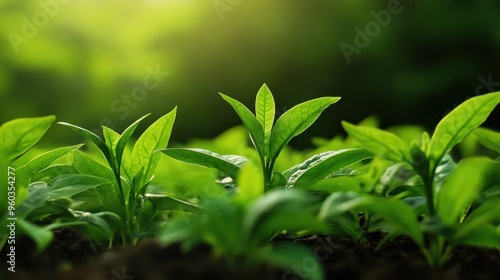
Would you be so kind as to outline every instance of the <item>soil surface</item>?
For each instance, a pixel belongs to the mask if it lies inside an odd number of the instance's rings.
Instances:
[[[203,245],[197,247],[185,255],[178,244],[163,248],[154,241],[145,241],[135,246],[121,247],[105,250],[94,247],[90,241],[72,229],[57,230],[55,239],[47,250],[36,256],[31,255],[36,245],[30,240],[19,240],[16,250],[16,273],[8,272],[6,262],[0,262],[0,279],[73,280],[116,280],[199,279],[236,280],[255,279],[259,280],[276,279],[293,280],[308,279],[311,271],[317,268],[306,258],[300,266],[284,270],[266,266],[250,267],[239,265],[230,265],[222,258],[214,258],[210,251],[210,247]],[[460,280],[464,279],[485,280],[500,280],[500,251],[478,248],[460,247],[455,249],[449,261],[442,269],[434,270],[430,269],[415,244],[409,239],[402,237],[387,243],[378,250],[374,250],[380,238],[376,236],[370,237],[368,243],[364,246],[350,239],[325,236],[316,236],[293,241],[312,248],[316,259],[324,265],[326,279],[342,279],[379,280],[404,279]],[[8,252],[4,249],[0,256],[5,256]]]

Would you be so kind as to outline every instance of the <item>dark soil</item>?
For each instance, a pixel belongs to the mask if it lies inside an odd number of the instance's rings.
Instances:
[[[188,253],[183,253],[179,245],[175,245],[164,248],[154,241],[146,241],[134,246],[104,250],[94,247],[91,242],[73,230],[65,229],[56,232],[56,238],[49,248],[40,255],[33,257],[34,243],[29,240],[19,240],[16,250],[16,273],[8,272],[7,265],[3,260],[0,264],[0,279],[22,279],[51,280],[66,279],[77,280],[81,279],[104,280],[204,279],[231,280],[259,279],[257,280],[278,279],[298,280],[300,275],[307,280],[312,269],[317,269],[307,259],[299,266],[286,271],[265,266],[253,267],[241,265],[231,266],[222,258],[213,258],[209,246],[199,246]],[[483,280],[500,280],[500,251],[486,249],[461,247],[454,250],[450,260],[443,269],[435,270],[430,269],[415,244],[404,237],[393,240],[374,252],[375,246],[380,239],[374,235],[365,247],[350,239],[324,236],[297,240],[293,241],[310,247],[314,251],[315,257],[325,266],[326,279],[344,279],[377,280],[406,279],[459,280],[466,279]],[[3,250],[0,256],[5,256],[7,252]]]

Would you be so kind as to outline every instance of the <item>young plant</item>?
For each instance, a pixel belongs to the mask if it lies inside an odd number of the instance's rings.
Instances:
[[[59,123],[75,131],[95,145],[106,160],[108,166],[103,165],[91,157],[79,152],[74,154],[74,167],[79,174],[60,175],[47,184],[50,186],[55,184],[59,186],[59,193],[64,193],[64,197],[70,198],[77,203],[71,203],[75,208],[70,211],[77,218],[88,217],[91,213],[103,215],[108,214],[107,220],[100,220],[100,224],[109,229],[113,224],[118,226],[124,244],[134,244],[139,238],[149,234],[153,229],[148,229],[152,221],[160,211],[171,206],[181,206],[185,208],[193,209],[197,207],[168,196],[148,194],[146,190],[153,177],[156,168],[159,163],[161,154],[154,151],[167,146],[171,133],[176,114],[176,108],[153,123],[136,141],[131,152],[126,152],[126,146],[139,124],[146,116],[141,118],[125,129],[121,135],[107,127],[103,126],[104,139],[85,129],[68,123]],[[108,220],[112,220],[111,224],[105,225]],[[108,230],[108,235],[113,232]],[[114,218],[109,219],[110,214]],[[113,239],[112,235],[107,238]],[[118,222],[115,217],[119,217]]]
[[[392,133],[375,128],[356,126],[343,121],[343,125],[350,137],[354,138],[364,148],[384,158],[397,163],[403,162],[414,169],[421,179],[426,200],[427,212],[423,225],[434,225],[423,227],[431,234],[430,249],[425,252],[430,265],[435,267],[440,266],[444,263],[451,247],[446,242],[450,242],[450,236],[433,229],[454,227],[463,222],[463,217],[460,213],[467,212],[476,195],[484,186],[483,181],[472,175],[462,179],[466,181],[471,180],[469,185],[474,187],[467,187],[467,192],[460,189],[460,180],[452,181],[447,175],[451,173],[455,174],[460,170],[464,173],[468,173],[467,168],[477,169],[477,174],[490,174],[491,165],[481,161],[475,162],[476,166],[465,161],[459,163],[455,171],[451,168],[444,168],[449,160],[446,156],[450,149],[460,142],[470,133],[484,122],[500,101],[500,92],[474,97],[465,101],[443,118],[437,125],[432,137],[424,132],[419,146],[416,141],[410,145]],[[484,237],[488,238],[485,245],[498,246],[498,240],[490,238],[493,231],[488,230]],[[420,239],[414,233],[412,236],[420,246],[424,246]],[[413,223],[408,229],[414,230],[415,226]],[[469,233],[477,236],[478,232]],[[454,175],[454,178],[462,175]],[[455,204],[450,202],[455,200]]]
[[[341,97],[324,97],[311,100],[300,104],[283,113],[275,123],[275,105],[273,96],[265,83],[256,94],[255,115],[244,105],[231,97],[221,94],[222,98],[232,106],[247,129],[254,147],[259,156],[260,164],[265,191],[277,186],[284,186],[291,187],[295,186],[308,187],[323,179],[329,175],[361,160],[371,157],[371,153],[360,149],[349,149],[337,151],[330,151],[313,156],[301,164],[294,166],[282,174],[274,170],[274,166],[281,151],[292,138],[300,134],[310,126],[328,106],[338,101]],[[170,148],[161,151],[173,158],[189,163],[217,169],[235,181],[239,171],[249,160],[243,156],[235,155],[221,155],[204,149],[182,148]]]

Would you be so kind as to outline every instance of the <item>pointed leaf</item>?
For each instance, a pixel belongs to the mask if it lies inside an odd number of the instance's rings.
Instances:
[[[214,168],[220,171],[234,179],[236,179],[240,169],[240,165],[235,164],[232,160],[213,152],[207,150],[194,148],[170,148],[161,150],[159,150],[163,153],[175,159],[188,163],[206,167],[210,168]]]
[[[308,128],[319,116],[326,108],[340,99],[340,97],[323,97],[304,102],[293,107],[282,115],[276,122],[271,132],[270,147],[270,159],[272,160],[276,159],[283,148],[292,138],[300,134]]]
[[[7,162],[10,162],[24,153],[35,144],[37,143],[50,127],[55,120],[55,116],[45,116],[47,117],[31,118],[26,118],[16,119],[3,124],[0,128],[0,153]]]
[[[486,180],[489,176],[490,171],[498,164],[491,160],[486,158],[468,158],[459,162],[454,172],[449,175],[442,187],[438,195],[437,213],[444,225],[452,225],[457,222],[464,211],[479,195],[482,190],[485,186]]]
[[[296,172],[291,175],[287,183],[287,187],[307,187],[307,185],[311,186],[325,178],[329,175],[353,164],[373,156],[371,153],[363,149],[345,149],[343,150],[325,152],[314,156],[303,163]]]
[[[118,166],[118,170],[120,170],[120,167],[122,163],[122,159],[124,151],[128,142],[136,129],[143,119],[144,119],[151,114],[146,114],[146,115],[140,118],[124,130],[124,131],[119,138],[118,142],[115,149],[115,154]]]
[[[433,161],[436,165],[446,153],[454,146],[460,142],[473,130],[482,124],[500,101],[500,92],[496,92],[474,97],[467,100],[461,104],[444,117],[438,124],[431,138],[428,149],[427,154]]]
[[[224,100],[231,105],[236,112],[247,129],[250,135],[251,139],[262,160],[267,156],[265,153],[265,142],[264,129],[255,116],[247,107],[238,101],[232,98],[221,93],[219,93]]]
[[[270,139],[271,131],[273,126],[275,115],[275,104],[274,99],[269,89],[265,83],[259,90],[256,97],[255,112],[256,117],[259,122],[262,126],[264,130],[264,134],[266,146],[267,148]]]
[[[141,187],[147,182],[150,181],[153,174],[161,158],[161,154],[154,151],[166,148],[170,138],[176,115],[177,108],[174,108],[173,110],[156,121],[141,135],[135,144],[130,159],[130,170],[129,174],[137,174],[143,167],[143,170],[140,175],[140,179],[137,185]],[[128,178],[131,180],[134,178]]]
[[[312,253],[310,249],[304,246],[293,244],[278,244],[271,249],[270,251],[266,250],[259,251],[258,254],[259,258],[277,267],[282,268],[285,272],[280,279],[300,279],[321,280],[325,279],[324,269],[318,260],[318,256]],[[304,266],[306,259],[307,261],[307,273],[303,270],[296,270],[292,268],[300,268]]]
[[[28,180],[35,174],[40,171],[49,167],[53,162],[62,157],[78,149],[84,145],[82,144],[72,146],[57,148],[39,155],[34,158],[26,164],[24,166],[20,167],[16,170],[18,177],[24,180]]]
[[[482,129],[481,127],[474,130],[473,134],[477,139],[480,143],[486,147],[496,151],[500,153],[500,133],[489,129],[483,128]]]
[[[408,144],[394,134],[375,128],[359,126],[354,125],[344,121],[342,123],[345,130],[348,132],[349,136],[356,140],[361,146],[369,151],[394,162],[406,161],[410,161],[410,157],[409,154],[410,148]]]

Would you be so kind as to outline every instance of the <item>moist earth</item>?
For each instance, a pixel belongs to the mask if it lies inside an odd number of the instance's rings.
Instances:
[[[208,245],[200,245],[185,254],[179,244],[163,247],[153,240],[144,241],[135,246],[116,247],[109,249],[98,248],[88,239],[75,230],[69,229],[62,229],[55,232],[55,239],[44,253],[33,256],[35,245],[30,239],[20,239],[16,248],[16,273],[8,272],[6,263],[2,262],[0,266],[1,279],[72,280],[109,280],[206,279],[252,279],[264,280],[278,279],[289,280],[308,279],[312,263],[305,260],[300,266],[286,270],[274,268],[266,265],[254,266],[244,265],[242,261],[231,264],[223,258],[214,258]],[[496,250],[470,247],[459,247],[454,249],[450,259],[442,269],[429,269],[417,246],[408,238],[400,237],[386,243],[380,249],[374,250],[382,237],[378,235],[371,235],[364,246],[352,239],[327,236],[314,236],[307,238],[292,240],[280,239],[276,242],[295,242],[311,248],[316,259],[324,265],[326,279],[344,279],[377,280],[404,279],[460,280],[464,279],[485,280],[500,280],[500,251]],[[5,256],[8,252],[4,249],[0,255]]]

